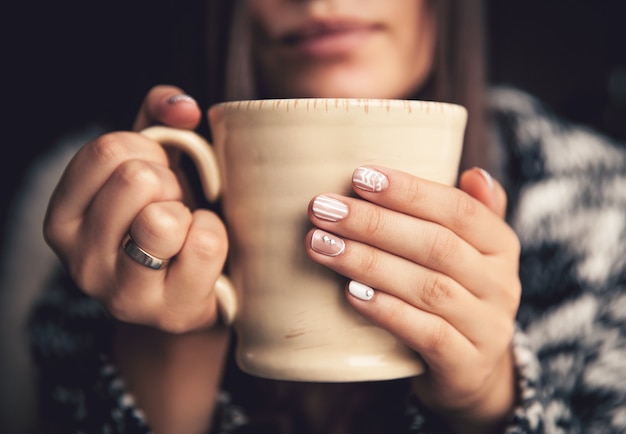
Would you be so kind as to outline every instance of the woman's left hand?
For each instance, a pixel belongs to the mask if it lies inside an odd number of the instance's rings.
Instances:
[[[316,228],[307,235],[307,250],[312,259],[353,280],[348,286],[347,299],[362,315],[397,336],[420,355],[427,366],[424,374],[412,380],[413,391],[424,405],[444,417],[453,430],[487,432],[500,426],[515,404],[515,386],[511,343],[521,290],[518,274],[519,240],[504,220],[506,196],[501,186],[481,169],[470,169],[461,176],[459,189],[417,178],[388,168],[363,167],[356,170],[353,179],[354,189],[363,200],[331,194],[320,195],[311,202],[309,216]]]

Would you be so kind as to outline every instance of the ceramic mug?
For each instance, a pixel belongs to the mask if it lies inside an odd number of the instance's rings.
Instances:
[[[208,201],[222,200],[223,214],[230,239],[229,276],[220,278],[215,288],[225,321],[234,324],[237,337],[236,360],[241,369],[250,374],[266,378],[299,381],[336,382],[383,380],[419,375],[424,369],[418,355],[386,331],[372,324],[359,315],[345,299],[344,290],[347,279],[311,260],[305,252],[304,239],[311,226],[307,213],[309,201],[320,193],[350,194],[353,169],[363,165],[387,166],[452,186],[457,177],[467,113],[462,106],[433,102],[397,100],[327,99],[281,99],[227,102],[215,105],[208,111],[213,140],[212,146],[193,132],[153,126],[142,133],[162,144],[176,147],[186,152],[195,161]]]

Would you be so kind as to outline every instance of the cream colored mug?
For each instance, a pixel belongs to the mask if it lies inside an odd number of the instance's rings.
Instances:
[[[214,143],[210,145],[196,133],[164,127],[151,127],[142,133],[164,145],[174,146],[188,153],[197,166],[208,200],[222,199],[224,217],[230,239],[229,277],[220,279],[215,288],[225,321],[234,324],[237,336],[236,362],[245,372],[265,378],[300,381],[335,382],[382,380],[418,375],[424,368],[419,356],[386,331],[372,324],[359,315],[344,297],[345,278],[311,260],[305,252],[304,238],[311,225],[307,215],[308,203],[319,193],[351,194],[351,175],[355,168],[364,165],[388,166],[452,186],[457,177],[467,113],[462,106],[433,102],[396,100],[328,99],[281,99],[228,102],[213,106],[208,113]]]

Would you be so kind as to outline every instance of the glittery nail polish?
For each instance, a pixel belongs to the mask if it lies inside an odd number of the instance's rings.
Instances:
[[[366,167],[359,167],[354,171],[352,179],[354,186],[362,190],[373,192],[380,192],[386,189],[389,185],[388,177],[382,173],[374,169]]]
[[[314,199],[312,207],[313,214],[320,219],[333,222],[342,221],[348,214],[348,206],[337,199],[324,195],[320,195]]]
[[[345,249],[345,242],[341,239],[330,233],[318,229],[313,232],[311,243],[311,248],[316,252],[329,256],[339,256]]]

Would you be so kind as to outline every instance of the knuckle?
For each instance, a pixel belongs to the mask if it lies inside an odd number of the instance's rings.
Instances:
[[[466,194],[460,194],[456,203],[455,211],[451,215],[453,227],[456,227],[461,229],[472,223],[478,212],[478,202],[470,196]]]
[[[191,214],[188,208],[180,202],[168,204],[168,208],[164,208],[158,204],[147,205],[140,213],[137,218],[136,223],[141,225],[143,231],[147,232],[147,236],[153,238],[156,243],[164,242],[172,238],[172,235],[182,232],[187,226],[187,222],[191,219]],[[171,209],[172,205],[178,208],[174,213]]]
[[[49,209],[44,218],[42,229],[43,240],[58,254],[70,251],[75,237],[79,230],[82,220],[80,219],[68,219],[57,209]]]
[[[357,260],[356,269],[361,270],[366,270],[370,274],[377,274],[380,267],[379,264],[379,259],[377,255],[373,253],[363,254],[358,256]]]
[[[516,314],[519,307],[522,290],[522,285],[518,277],[514,279],[513,278],[504,292],[504,303],[505,307],[508,307],[509,313],[514,316]]]
[[[384,219],[380,210],[376,208],[373,212],[369,212],[365,217],[364,225],[365,231],[366,236],[372,236],[384,230]]]
[[[90,266],[89,255],[74,255],[73,260],[68,262],[67,266],[69,274],[72,278],[73,281],[82,291],[91,296],[96,296],[98,292],[98,285],[97,285],[99,273],[95,272],[93,267]]]
[[[424,341],[425,351],[434,356],[444,353],[446,346],[448,346],[450,341],[449,330],[444,321],[439,322],[430,329],[429,332],[424,335]]]
[[[120,164],[115,171],[114,175],[119,183],[129,188],[133,189],[133,194],[140,198],[152,198],[162,190],[162,185],[161,180],[153,165],[147,162],[139,160],[128,160]]]
[[[45,242],[50,246],[55,246],[59,245],[62,238],[60,234],[60,225],[56,224],[54,217],[47,216],[45,220],[43,227],[43,237]]]
[[[423,181],[419,179],[414,177],[410,177],[407,181],[405,192],[405,196],[408,203],[417,203],[420,201],[422,194],[422,183]]]
[[[452,290],[446,278],[439,274],[435,274],[427,281],[422,290],[421,298],[423,303],[430,308],[437,308],[452,298]]]
[[[45,242],[56,251],[60,248],[65,245],[68,235],[68,226],[54,216],[47,216],[43,226],[43,237]]]
[[[189,237],[186,243],[189,250],[192,254],[203,262],[211,262],[225,258],[227,250],[227,240],[220,234],[211,230],[199,230],[195,232],[193,237]]]
[[[134,184],[138,182],[144,183],[150,185],[154,183],[158,183],[159,178],[155,171],[154,167],[149,163],[145,161],[133,159],[123,162],[116,171],[118,177],[130,184]]]
[[[111,164],[116,165],[128,158],[130,150],[125,139],[128,133],[120,132],[114,132],[110,133],[107,133],[90,142],[88,149],[92,155],[92,157],[97,163]]]
[[[434,230],[428,251],[428,259],[436,268],[446,263],[450,260],[456,257],[458,246],[456,236],[450,231],[442,227],[441,227]]]
[[[377,322],[382,325],[386,324],[396,329],[400,329],[404,324],[408,324],[411,322],[410,315],[410,309],[406,303],[394,303],[389,306],[383,311],[378,311]]]
[[[515,332],[515,321],[507,317],[502,317],[497,321],[492,323],[492,327],[498,330],[497,334],[489,336],[488,341],[484,341],[479,345],[483,352],[498,357],[510,350],[513,340]]]

